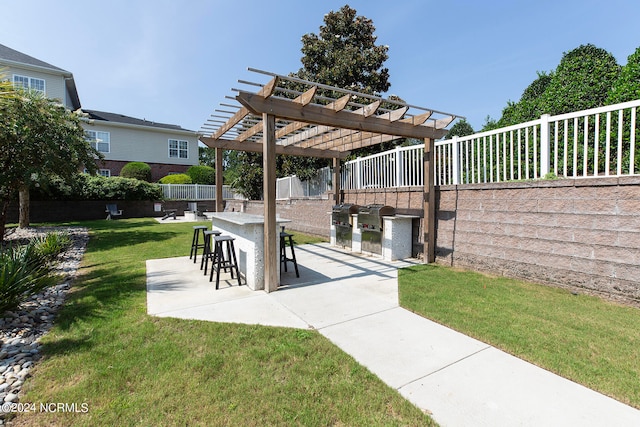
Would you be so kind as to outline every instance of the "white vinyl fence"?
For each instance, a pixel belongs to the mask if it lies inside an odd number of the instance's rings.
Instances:
[[[570,178],[633,175],[638,173],[637,153],[640,133],[638,126],[640,100],[554,116],[544,115],[537,120],[491,131],[439,142],[435,143],[436,185],[480,183],[544,178],[550,176]]]
[[[165,199],[172,200],[187,200],[191,201],[206,200],[216,200],[216,185],[183,184],[159,184],[162,189]],[[223,185],[223,199],[227,199],[242,198],[242,197],[233,192],[230,186]]]
[[[319,170],[317,174],[313,179],[305,181],[301,181],[296,175],[277,179],[276,188],[276,199],[285,199],[307,197],[318,197],[323,195],[331,189],[331,169],[327,167]]]
[[[633,175],[640,174],[640,159],[637,152],[640,148],[640,100],[555,116],[544,115],[540,119],[496,130],[436,142],[434,146],[435,176],[435,185],[467,184],[534,179],[550,177],[572,178]],[[342,169],[342,189],[384,188],[423,185],[423,157],[424,145],[404,147],[347,162]]]

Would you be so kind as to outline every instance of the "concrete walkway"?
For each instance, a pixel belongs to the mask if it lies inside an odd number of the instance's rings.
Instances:
[[[505,353],[493,347],[428,320],[399,307],[397,291],[397,269],[412,262],[387,262],[376,258],[357,256],[323,244],[297,246],[296,251],[301,277],[297,279],[293,273],[282,273],[282,288],[270,294],[238,286],[236,281],[224,281],[218,291],[188,257],[147,261],[147,306],[149,315],[299,328],[314,328],[421,409],[429,411],[437,422],[444,426],[640,426],[640,411]]]

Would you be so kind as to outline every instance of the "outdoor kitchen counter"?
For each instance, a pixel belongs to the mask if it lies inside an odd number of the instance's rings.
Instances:
[[[235,238],[234,243],[243,285],[246,284],[251,290],[263,290],[265,277],[264,256],[264,217],[260,215],[249,214],[240,212],[208,212],[204,214],[212,220],[212,229],[218,230],[224,235],[229,235]],[[277,218],[276,223],[280,226],[292,220]],[[279,239],[276,239],[277,253],[279,253]],[[277,236],[279,230],[275,230]],[[279,279],[279,267],[278,269],[278,281]]]

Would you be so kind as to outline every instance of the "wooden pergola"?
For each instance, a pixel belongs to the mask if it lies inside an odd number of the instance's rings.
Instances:
[[[278,282],[279,255],[277,251],[276,202],[276,155],[281,154],[333,159],[333,188],[335,203],[340,203],[340,162],[353,150],[400,138],[416,138],[424,141],[424,263],[435,261],[435,204],[433,158],[433,141],[446,135],[448,125],[461,116],[409,105],[403,102],[360,93],[254,69],[248,70],[270,77],[266,84],[243,81],[238,82],[259,89],[252,91],[233,89],[237,93],[235,97],[227,97],[235,103],[221,105],[224,109],[217,109],[202,127],[200,141],[209,147],[216,149],[216,183],[223,183],[223,150],[237,150],[262,153],[264,178],[264,218],[265,290],[269,292],[277,290]],[[223,210],[222,185],[218,185],[216,199],[217,211]]]

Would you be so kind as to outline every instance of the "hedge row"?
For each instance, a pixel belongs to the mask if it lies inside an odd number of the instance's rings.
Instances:
[[[84,174],[78,174],[72,181],[66,182],[58,178],[53,178],[45,182],[40,182],[38,186],[32,189],[31,198],[35,200],[161,200],[163,196],[162,189],[156,184],[131,178],[115,177],[106,177]]]

